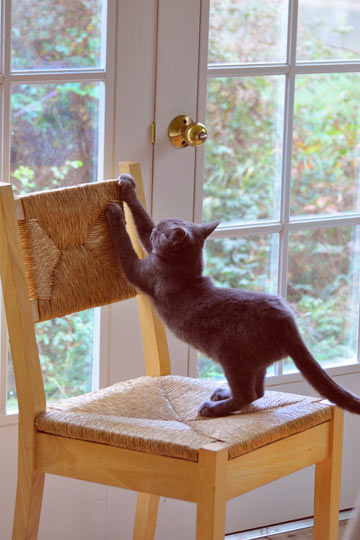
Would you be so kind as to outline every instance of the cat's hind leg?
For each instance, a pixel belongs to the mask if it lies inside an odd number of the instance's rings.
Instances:
[[[262,368],[260,369],[259,369],[255,377],[255,389],[257,397],[257,399],[259,399],[263,397],[265,392],[264,387],[265,378],[266,372],[266,368]]]
[[[206,401],[202,403],[198,411],[201,416],[214,417],[224,416],[228,415],[232,412],[239,410],[257,399],[256,382],[256,373],[254,373],[249,369],[247,373],[244,369],[239,370],[239,365],[236,369],[227,367],[223,365],[225,375],[230,387],[229,396],[217,401]],[[232,366],[235,364],[231,361]]]
[[[264,381],[266,372],[266,368],[260,369],[257,373],[255,377],[255,388],[256,398],[254,399],[259,399],[263,397],[265,392],[264,389]],[[231,398],[231,389],[227,386],[221,386],[216,389],[210,396],[210,401],[214,402],[221,401]]]

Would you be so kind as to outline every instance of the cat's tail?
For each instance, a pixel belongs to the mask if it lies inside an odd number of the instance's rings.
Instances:
[[[335,382],[318,363],[307,348],[303,342],[302,344],[296,344],[289,353],[293,360],[296,366],[301,372],[309,383],[324,397],[336,405],[343,409],[353,413],[360,414],[360,398],[346,390]]]

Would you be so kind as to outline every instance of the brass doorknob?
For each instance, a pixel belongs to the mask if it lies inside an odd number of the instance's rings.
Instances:
[[[194,122],[188,115],[179,115],[173,119],[169,125],[168,132],[169,139],[174,146],[178,148],[184,148],[188,146],[192,146],[194,147],[202,145],[206,142],[208,135],[206,127],[202,123]]]

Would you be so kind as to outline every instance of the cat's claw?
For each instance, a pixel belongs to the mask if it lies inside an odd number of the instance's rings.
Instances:
[[[121,208],[119,204],[113,203],[111,203],[107,206],[106,211],[106,216],[108,223],[110,223],[116,225],[120,225],[124,223],[124,216]]]
[[[229,399],[231,397],[231,393],[229,389],[225,387],[219,387],[214,391],[210,397],[210,399],[212,402],[221,401],[227,399]]]
[[[127,202],[128,199],[132,197],[136,194],[136,185],[135,181],[131,175],[125,174],[123,174],[118,177],[118,182],[121,188],[122,192],[122,196],[124,201]]]

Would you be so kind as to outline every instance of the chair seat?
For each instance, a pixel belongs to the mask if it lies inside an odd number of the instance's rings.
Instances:
[[[119,383],[101,390],[48,405],[46,412],[36,416],[36,430],[65,437],[101,443],[123,448],[194,461],[198,461],[198,449],[216,440],[228,444],[230,460],[231,459],[329,420],[331,416],[331,407],[319,398],[269,391],[260,399],[236,413],[221,418],[202,418],[197,412],[200,405],[219,386],[218,382],[175,376],[150,377],[146,376]]]

